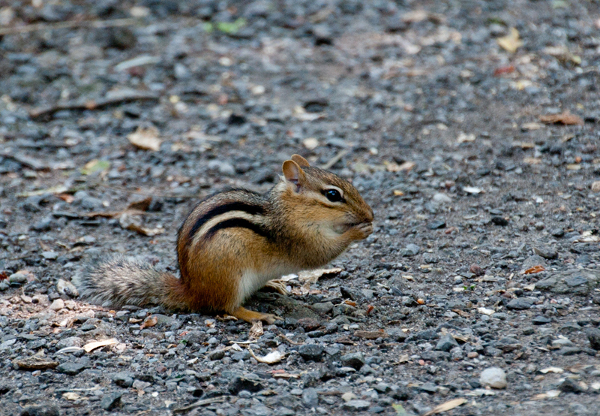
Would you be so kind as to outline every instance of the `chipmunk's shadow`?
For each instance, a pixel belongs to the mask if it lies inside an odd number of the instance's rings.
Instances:
[[[252,298],[247,301],[244,306],[252,310],[278,315],[288,322],[291,323],[298,320],[308,318],[320,321],[328,320],[327,318],[317,313],[308,305],[289,296],[285,296],[278,293],[266,292],[259,291],[252,296]]]

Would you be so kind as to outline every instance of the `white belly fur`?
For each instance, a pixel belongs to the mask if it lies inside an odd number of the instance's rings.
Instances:
[[[242,303],[253,294],[262,287],[269,281],[291,273],[299,272],[299,269],[287,267],[273,267],[269,273],[262,273],[252,270],[246,270],[242,276],[238,289],[238,298],[241,304]]]

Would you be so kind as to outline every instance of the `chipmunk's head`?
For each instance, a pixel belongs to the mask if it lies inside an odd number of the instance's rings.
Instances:
[[[352,184],[334,174],[319,168],[310,166],[307,160],[298,155],[293,155],[290,160],[285,161],[282,167],[285,190],[288,197],[298,201],[297,219],[307,224],[318,224],[325,230],[332,232],[334,236],[342,236],[347,240],[357,240],[365,238],[372,232],[373,211]]]

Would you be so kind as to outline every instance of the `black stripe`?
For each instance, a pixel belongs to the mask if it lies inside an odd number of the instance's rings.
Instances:
[[[198,218],[188,234],[188,240],[189,242],[193,241],[195,235],[198,231],[205,223],[219,215],[232,211],[242,211],[252,215],[264,214],[264,208],[260,205],[256,205],[244,202],[230,202],[213,208]]]
[[[272,239],[271,235],[266,228],[261,225],[252,222],[246,219],[242,218],[232,218],[227,220],[220,222],[209,229],[205,235],[205,239],[209,239],[213,236],[220,230],[228,228],[246,228],[251,230],[255,233],[264,237],[268,239]]]

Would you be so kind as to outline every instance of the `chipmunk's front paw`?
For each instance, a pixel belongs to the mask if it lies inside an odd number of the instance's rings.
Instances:
[[[276,320],[283,320],[283,318],[273,314],[262,314],[262,317],[261,315],[260,320],[270,325],[274,324]]]
[[[278,279],[277,279],[267,282],[263,289],[266,288],[273,290],[285,296],[287,296],[289,293],[286,287],[286,282],[283,282],[285,281]]]

